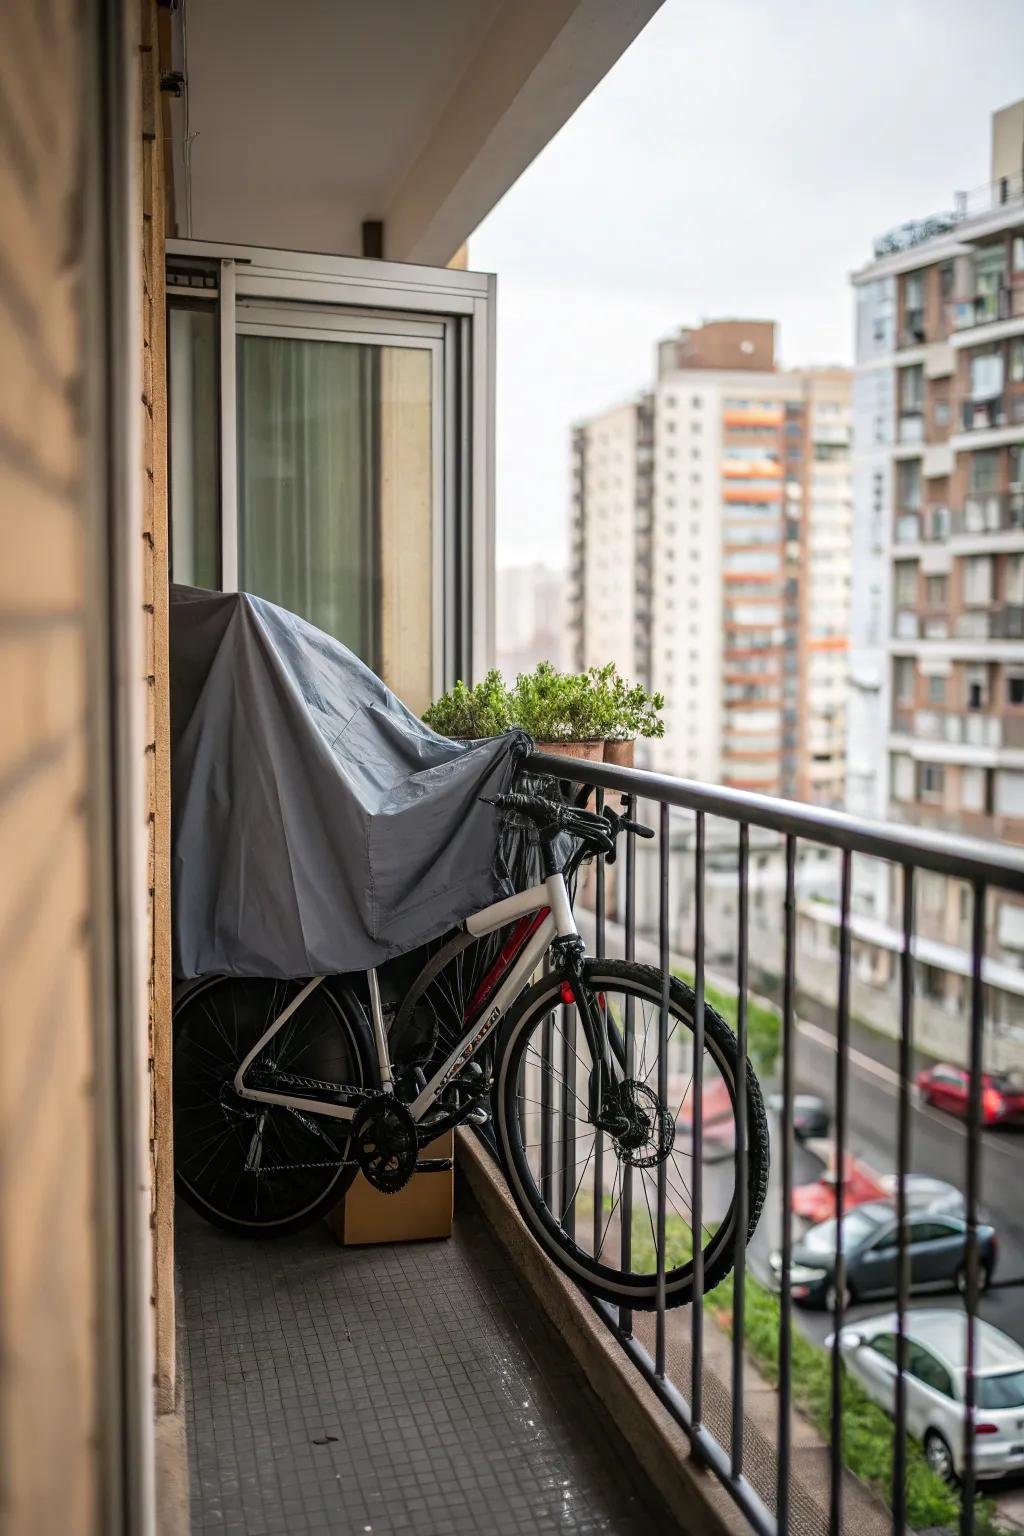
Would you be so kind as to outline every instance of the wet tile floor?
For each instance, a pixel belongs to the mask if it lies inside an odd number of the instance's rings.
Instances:
[[[194,1536],[304,1536],[308,1533],[432,1536],[436,1533],[612,1533],[617,1536],[657,1536],[679,1529],[624,1448],[575,1362],[513,1273],[468,1193],[463,1193],[451,1241],[341,1250],[324,1227],[274,1242],[252,1243],[217,1231],[179,1203],[177,1239],[182,1291],[181,1317]]]

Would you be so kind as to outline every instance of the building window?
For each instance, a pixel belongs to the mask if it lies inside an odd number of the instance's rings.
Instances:
[[[985,769],[965,766],[961,770],[961,810],[973,813],[983,813],[985,808]]]
[[[1006,701],[1008,705],[1015,707],[1024,707],[1024,672],[1009,672],[1006,677]]]
[[[928,702],[932,704],[944,704],[946,699],[946,680],[944,676],[938,675],[930,675],[927,680],[927,692]]]
[[[924,372],[922,364],[900,369],[900,408],[903,413],[918,413],[922,410],[924,395]]]
[[[892,775],[892,795],[894,800],[901,802],[911,802],[914,798],[914,760],[907,754],[893,754],[891,759]]]
[[[901,461],[898,466],[897,475],[898,503],[903,510],[917,510],[921,503],[921,461],[915,458]]]
[[[901,607],[911,607],[915,605],[917,597],[917,563],[913,561],[900,561],[895,563],[894,572],[894,591],[896,606]]]
[[[919,765],[919,798],[925,803],[941,803],[943,797],[945,780],[944,769],[941,765],[928,763]]]
[[[971,397],[974,401],[984,401],[994,399],[1002,394],[1004,381],[1003,356],[1001,351],[993,351],[974,355],[970,361]]]
[[[1011,340],[1009,346],[1009,377],[1014,383],[1024,382],[1024,337],[1017,336]]]
[[[894,660],[893,667],[893,679],[894,695],[898,704],[905,705],[912,705],[914,701],[914,693],[915,665],[913,659],[905,657],[899,657]]]
[[[988,698],[987,673],[984,664],[968,666],[966,673],[966,702],[968,710],[976,710],[983,709],[987,706]]]
[[[1012,266],[1014,271],[1024,271],[1024,235],[1014,235],[1012,242]]]
[[[997,449],[987,449],[974,452],[971,457],[970,472],[970,488],[972,492],[982,494],[994,491],[998,483],[999,457]]]
[[[970,556],[964,561],[963,580],[963,599],[965,603],[974,606],[986,606],[992,601],[992,563],[991,556]]]
[[[995,798],[996,810],[999,815],[1015,817],[1024,817],[1024,772],[1005,770],[1000,770],[996,776],[996,793]]]
[[[931,610],[946,610],[948,598],[948,578],[944,575],[931,575],[926,578],[925,587],[925,600],[927,608]]]

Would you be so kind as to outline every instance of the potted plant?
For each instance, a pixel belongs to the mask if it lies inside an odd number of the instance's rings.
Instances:
[[[619,766],[633,767],[636,738],[641,737],[647,739],[664,737],[665,726],[661,716],[665,701],[662,694],[648,692],[641,684],[629,685],[618,673],[614,666],[610,664],[603,669],[590,669],[596,687],[608,697],[605,709],[610,722],[605,741],[604,760]]]
[[[641,685],[629,686],[611,663],[580,673],[562,673],[545,660],[529,673],[521,673],[510,688],[495,669],[473,688],[461,681],[428,708],[423,718],[431,728],[454,739],[476,739],[518,727],[533,737],[539,749],[551,754],[632,765],[635,737],[656,737],[665,734],[660,712],[665,702],[661,695],[648,693]]]
[[[598,700],[588,674],[561,673],[545,660],[530,673],[519,674],[509,694],[512,721],[534,738],[539,750],[555,755],[599,760],[603,757],[604,725]]]

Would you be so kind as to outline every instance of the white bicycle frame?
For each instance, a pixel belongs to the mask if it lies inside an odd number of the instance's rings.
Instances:
[[[492,1032],[536,970],[554,939],[579,937],[563,874],[555,873],[537,885],[491,905],[465,920],[464,929],[476,939],[544,909],[548,914],[525,942],[524,948],[487,1007],[486,1016],[479,1016],[467,1026],[467,1032],[409,1107],[414,1121],[420,1121],[452,1078],[462,1069]],[[326,978],[322,975],[312,978],[272,1022],[241,1063],[233,1081],[236,1093],[242,1098],[348,1121],[354,1118],[358,1108],[247,1086],[244,1076],[258,1056],[303,1003]],[[388,1091],[394,1084],[376,970],[370,969],[367,973],[372,1028],[381,1086]]]

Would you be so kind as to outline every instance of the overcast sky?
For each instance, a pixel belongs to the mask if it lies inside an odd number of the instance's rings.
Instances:
[[[953,190],[974,188],[989,180],[990,112],[1024,96],[1024,0],[693,0],[667,0],[646,30],[471,238],[470,265],[499,273],[498,364],[498,562],[562,564],[567,552],[568,438],[571,421],[628,397],[651,380],[655,339],[703,318],[751,316],[777,319],[782,363],[789,365],[852,360],[852,306],[847,274],[870,258],[872,238],[896,224],[952,207]]]

